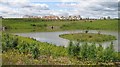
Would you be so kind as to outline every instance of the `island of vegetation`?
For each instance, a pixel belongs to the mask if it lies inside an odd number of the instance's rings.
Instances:
[[[116,40],[116,37],[111,35],[100,34],[98,33],[99,34],[93,33],[76,33],[72,34],[64,34],[60,35],[60,37],[70,40],[74,41],[87,42],[104,42],[109,41]]]

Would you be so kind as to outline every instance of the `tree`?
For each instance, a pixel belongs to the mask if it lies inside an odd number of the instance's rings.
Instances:
[[[107,18],[107,19],[111,19],[109,15]]]

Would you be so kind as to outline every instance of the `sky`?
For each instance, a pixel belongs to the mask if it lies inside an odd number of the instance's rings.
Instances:
[[[105,17],[109,16],[113,18],[117,18],[118,17],[118,13],[120,13],[120,11],[118,11],[118,2],[120,2],[120,0],[0,0],[0,16],[2,16],[6,18],[17,18],[25,16],[23,15],[39,16],[53,15],[60,16],[70,16],[70,15],[74,16],[81,15],[81,17],[86,18],[94,18]]]

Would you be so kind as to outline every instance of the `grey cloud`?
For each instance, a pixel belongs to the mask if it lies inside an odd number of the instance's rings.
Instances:
[[[86,8],[88,10],[84,12],[86,12],[86,13],[92,16],[100,16],[98,17],[103,16],[108,16],[115,17],[116,16],[117,18],[118,14],[117,12],[118,10],[118,2],[101,2],[96,4],[94,4],[96,3],[92,4]]]
[[[41,10],[49,10],[49,7],[45,6],[39,6],[41,5],[37,6],[29,4],[25,4],[27,5],[22,5],[21,8],[28,8]]]
[[[102,2],[99,4],[97,4],[87,8],[90,9],[94,11],[117,11],[118,9],[118,5],[117,4],[119,3],[115,2]]]

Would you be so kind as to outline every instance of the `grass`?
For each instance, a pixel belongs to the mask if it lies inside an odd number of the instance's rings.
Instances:
[[[71,59],[67,57],[63,56],[54,57],[54,56],[45,55],[41,55],[37,58],[39,59],[35,59],[31,57],[33,56],[30,54],[25,54],[27,55],[23,54],[20,54],[19,51],[15,50],[10,50],[7,52],[3,53],[2,58],[3,56],[2,60],[3,58],[3,65],[9,65],[7,64],[12,65],[37,65],[44,64],[42,65],[55,64],[59,64],[57,65],[62,64],[71,64],[71,60],[73,61],[77,61],[75,59]],[[72,62],[72,64],[75,64],[75,62]]]
[[[24,41],[25,43],[25,45],[27,45],[29,44],[28,48],[30,48],[32,44],[32,47],[37,46],[39,48],[40,52],[40,54],[38,58],[36,59],[33,58],[31,53],[25,53],[27,54],[20,53],[18,49],[14,48],[13,49],[11,48],[7,50],[9,51],[3,51],[2,55],[3,59],[3,65],[7,65],[11,64],[11,65],[15,64],[19,65],[34,64],[66,64],[81,64],[85,65],[96,64],[96,62],[94,61],[90,61],[84,60],[86,61],[78,60],[77,58],[69,56],[67,52],[67,48],[66,48],[62,46],[58,46],[51,44],[43,42],[36,41],[36,40],[31,38],[18,36],[13,35],[9,34],[11,38],[7,38],[9,40],[10,44],[13,43],[14,38],[18,37],[18,45],[22,45],[24,44],[20,42]],[[89,21],[79,20],[81,21],[70,21],[66,20],[64,21],[58,20],[54,21],[50,21],[39,19],[29,19],[31,18],[26,19],[14,18],[9,18],[11,19],[5,18],[7,19],[2,19],[2,26],[5,26],[7,32],[25,32],[46,31],[52,31],[75,30],[89,29],[90,30],[118,30],[117,25],[118,27],[118,20],[96,20],[91,22]],[[108,41],[108,38],[112,40],[113,39],[114,41],[114,37],[112,36],[106,36],[106,35],[103,37],[103,35],[101,35],[102,37],[103,38],[106,38]],[[3,43],[7,43],[5,38],[5,40],[1,42]],[[114,63],[110,63],[112,62],[108,63],[104,63],[106,64],[110,64],[114,65]],[[52,30],[51,26],[55,27]],[[91,35],[90,37],[95,37]],[[101,42],[103,39],[100,39]],[[1,37],[4,38],[4,37],[5,36]],[[76,38],[78,38],[77,35]],[[100,64],[103,62],[99,63]],[[3,34],[4,36],[4,33]],[[94,42],[94,39],[93,40]]]
[[[116,40],[116,37],[111,35],[100,34],[90,33],[77,33],[73,34],[64,34],[60,35],[60,37],[70,40],[74,41],[87,42],[104,42],[109,41]]]
[[[118,20],[95,20],[97,21],[89,22],[90,21],[82,22],[78,22],[69,24],[65,24],[65,25],[61,27],[64,29],[69,29],[67,30],[72,29],[73,30],[78,29],[82,29],[95,30],[117,30],[118,28]]]
[[[40,42],[35,40],[31,38],[18,36],[12,35],[10,33],[8,37],[8,34],[4,33],[2,35],[2,44],[3,46],[6,42],[8,46],[9,46],[11,47],[7,47],[8,50],[6,51],[5,52],[3,48],[2,57],[3,61],[2,62],[3,65],[29,65],[34,64],[32,65],[48,64],[58,64],[56,65],[64,64],[71,65],[69,64],[82,65],[96,65],[98,63],[99,66],[99,64],[108,65],[114,65],[114,63],[112,62],[101,62],[97,63],[99,62],[88,60],[82,60],[78,59],[75,57],[69,56],[68,52],[68,48],[66,48],[62,46],[56,46],[52,44],[49,44],[44,42]],[[40,52],[40,54],[37,59],[34,59],[31,53],[27,52],[26,53],[22,53],[19,51],[19,47],[18,46],[20,46],[25,45],[23,44],[28,45],[25,48],[25,50],[29,48],[37,46],[39,48]],[[17,47],[10,48],[13,47],[9,45],[11,45],[16,44],[12,42],[14,42],[14,38],[16,40],[17,37],[18,39],[17,43]],[[6,38],[7,35],[7,40]],[[24,41],[25,43],[22,42]],[[23,49],[22,51],[24,51]]]
[[[5,18],[7,19],[2,19],[2,26],[3,26],[7,27],[5,28],[9,30],[6,31],[14,32],[14,31],[18,32],[22,32],[19,30],[23,30],[23,32],[30,31],[28,32],[35,31],[54,31],[69,30],[83,30],[87,29],[92,30],[118,30],[118,20],[97,20],[91,21],[93,22],[83,20],[77,21],[72,21],[66,20],[62,21],[62,20],[47,21],[40,19],[29,19],[31,18],[27,19],[28,18],[24,19],[22,19],[18,18],[20,19],[10,18],[9,19]],[[54,28],[52,29],[51,27],[53,26]]]
[[[49,51],[49,54],[55,55],[60,56],[58,55],[65,56],[67,55],[67,51],[66,51],[65,47],[61,46],[58,47],[58,46],[44,42],[41,42],[37,41],[34,39],[27,37],[16,36],[14,35],[9,34],[10,38],[7,38],[11,41],[10,42],[14,41],[10,39],[13,39],[17,37],[18,39],[18,44],[22,44],[21,43],[23,40],[27,45],[27,43],[31,45],[35,45],[34,44],[38,46],[38,47],[41,51],[40,54],[41,52],[44,56],[44,54],[48,54]],[[1,37],[4,38],[4,36]],[[2,35],[4,35],[3,33]],[[6,34],[5,33],[5,35],[6,35]],[[4,39],[3,38],[3,40],[4,40]],[[6,42],[6,39],[5,40]],[[4,44],[4,41],[3,42]]]

